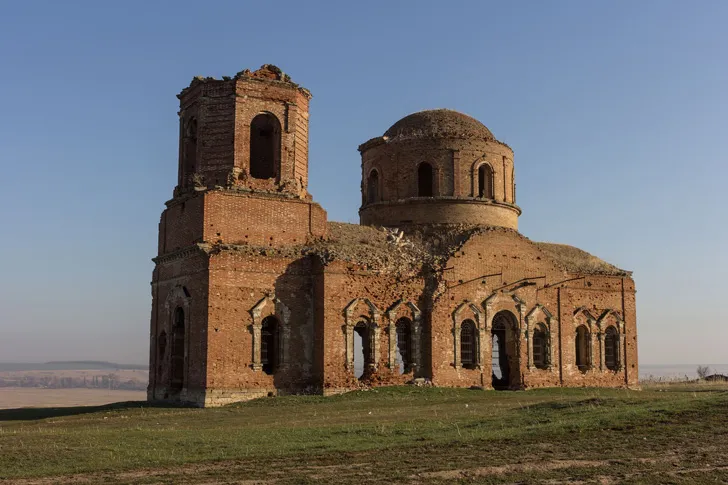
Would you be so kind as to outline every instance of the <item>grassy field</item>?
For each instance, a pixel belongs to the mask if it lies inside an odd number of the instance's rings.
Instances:
[[[94,407],[0,410],[0,479],[6,483],[39,484],[74,483],[136,484],[183,483],[208,484],[377,483],[728,483],[728,385],[676,385],[649,386],[643,391],[599,389],[553,389],[512,392],[400,387],[357,392],[329,398],[301,396],[262,399],[243,404],[208,410],[154,407],[136,403]]]

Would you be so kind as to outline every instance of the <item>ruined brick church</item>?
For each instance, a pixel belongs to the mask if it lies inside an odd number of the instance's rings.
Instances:
[[[362,171],[360,225],[328,222],[326,212],[308,193],[308,135],[310,91],[296,84],[276,66],[266,65],[253,72],[247,70],[221,80],[197,77],[180,93],[178,182],[160,220],[158,252],[152,283],[149,400],[215,406],[262,396],[295,393],[331,394],[359,388],[415,382],[443,386],[519,389],[548,386],[634,386],[638,378],[634,280],[629,273],[572,246],[531,241],[519,233],[513,150],[477,120],[459,112],[442,109],[413,113],[359,146]]]

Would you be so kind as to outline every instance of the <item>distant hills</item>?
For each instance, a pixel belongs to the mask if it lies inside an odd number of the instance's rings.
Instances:
[[[52,361],[44,363],[4,363],[0,362],[0,372],[19,371],[30,371],[37,370],[41,371],[64,370],[144,370],[148,369],[148,365],[132,364],[122,364],[104,361]]]

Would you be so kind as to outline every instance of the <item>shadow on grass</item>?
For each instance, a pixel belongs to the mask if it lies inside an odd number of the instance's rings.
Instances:
[[[126,401],[121,402],[92,406],[52,407],[26,408],[0,409],[0,422],[5,421],[30,421],[58,417],[78,415],[107,411],[122,410],[144,408],[183,408],[191,406],[178,405],[166,403],[155,403],[144,401]]]

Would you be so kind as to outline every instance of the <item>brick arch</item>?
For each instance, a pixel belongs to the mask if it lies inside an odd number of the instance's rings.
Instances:
[[[611,326],[615,327],[617,334],[618,366],[617,371],[622,370],[626,358],[625,349],[626,339],[624,321],[620,312],[612,309],[606,309],[601,313],[596,322],[598,343],[599,347],[599,359],[600,357],[599,367],[601,371],[607,371],[606,362],[606,351],[605,342],[606,330]]]
[[[273,316],[277,319],[280,325],[280,337],[278,349],[279,363],[278,368],[282,370],[286,369],[289,363],[290,320],[291,316],[291,309],[272,293],[268,293],[249,310],[253,322],[250,326],[253,337],[252,342],[252,369],[256,371],[262,370],[261,353],[261,349],[262,329],[263,321],[266,317]]]
[[[461,343],[461,326],[463,321],[470,318],[475,324],[476,339],[475,346],[476,368],[481,368],[483,364],[483,349],[487,324],[484,312],[474,303],[466,299],[456,307],[452,312],[453,326],[452,330],[454,350],[454,365],[456,369],[462,368]]]
[[[553,356],[553,335],[552,337],[553,330],[558,328],[558,321],[548,309],[543,304],[537,304],[526,314],[525,323],[525,333],[527,348],[527,367],[530,371],[534,368],[533,355],[533,335],[537,325],[543,321],[547,332],[546,345],[546,363],[548,370],[552,370]]]
[[[574,345],[572,345],[572,351],[576,352],[575,348],[577,335],[577,329],[582,325],[586,327],[587,331],[586,339],[587,337],[587,370],[590,370],[594,368],[594,335],[597,329],[597,320],[589,310],[584,305],[575,309],[573,313],[573,327]],[[576,361],[576,354],[575,357],[575,363]]]
[[[585,324],[590,331],[593,331],[595,325],[597,320],[589,310],[585,306],[581,306],[574,310],[573,314],[574,318],[573,322],[575,328],[580,325]]]
[[[358,316],[363,315],[367,317],[367,323],[370,328],[370,344],[373,351],[374,368],[378,364],[380,355],[379,342],[380,330],[380,319],[381,313],[375,304],[367,298],[355,298],[343,309],[344,323],[343,327],[345,339],[345,366],[348,371],[354,372],[354,329],[358,321]]]
[[[598,327],[601,329],[603,324],[611,317],[613,317],[616,323],[618,331],[623,331],[624,323],[622,315],[618,311],[611,309],[606,309],[601,313],[596,322]]]
[[[416,164],[417,172],[416,179],[416,191],[415,196],[420,197],[435,197],[439,195],[437,188],[438,184],[436,183],[439,171],[436,164],[429,160],[423,160]]]
[[[486,328],[491,328],[493,318],[500,310],[509,310],[517,316],[519,331],[523,325],[527,306],[526,302],[513,293],[506,291],[497,291],[490,295],[482,302],[482,306],[485,310],[486,320]]]
[[[364,190],[362,191],[363,205],[379,202],[383,201],[383,195],[382,191],[384,186],[383,179],[383,171],[379,165],[373,165],[364,178]],[[376,174],[376,187],[372,188],[371,185],[371,179],[373,174]]]
[[[249,149],[249,174],[252,178],[261,179],[267,179],[280,178],[281,174],[282,141],[283,131],[283,125],[277,115],[269,111],[261,111],[254,114],[250,120],[249,124],[250,128]],[[271,131],[266,135],[270,139],[261,138],[260,134],[256,132],[256,129],[260,131],[263,127]]]
[[[175,316],[180,308],[184,317],[183,332],[184,337],[182,350],[183,368],[182,387],[180,391],[180,399],[185,400],[188,382],[190,328],[192,297],[188,289],[181,285],[176,285],[168,293],[164,303],[165,317],[156,335],[152,335],[152,343],[157,360],[156,378],[158,383],[165,382],[165,388],[170,388],[172,376],[172,357],[175,335],[174,336]],[[164,334],[167,341],[164,355],[159,355],[159,338]]]
[[[420,310],[413,302],[400,299],[388,308],[385,313],[388,321],[389,341],[389,359],[388,364],[391,370],[396,367],[396,323],[399,317],[405,316],[409,318],[412,324],[410,338],[410,347],[412,351],[412,361],[411,368],[416,374],[420,367],[421,363],[420,338],[421,340],[421,319],[422,315]]]
[[[485,310],[486,322],[487,328],[492,329],[494,317],[503,310],[510,312],[515,318],[515,327],[513,330],[516,340],[516,347],[515,351],[519,361],[523,361],[521,360],[524,336],[525,318],[528,304],[514,293],[507,290],[501,290],[493,293],[482,302],[482,306]],[[486,359],[490,361],[492,357],[492,340],[490,336],[486,340],[481,351]],[[518,374],[518,380],[522,379],[520,370]]]
[[[490,193],[490,196],[484,196],[484,198],[495,200],[495,176],[496,172],[492,164],[483,158],[482,158],[475,161],[471,166],[471,197],[480,197],[479,193],[480,191],[480,178],[479,176],[481,167],[487,166],[490,174],[490,180],[485,182],[490,184],[489,190],[485,190],[486,194]]]

